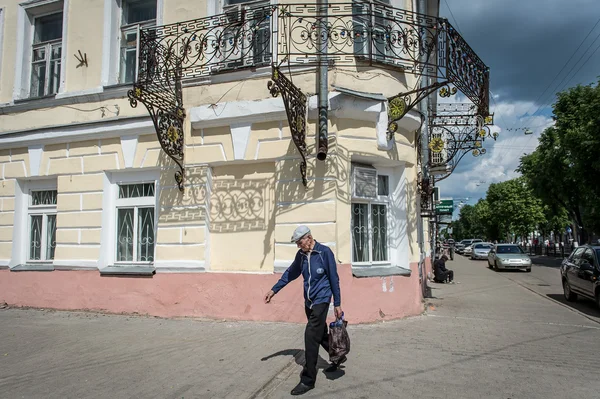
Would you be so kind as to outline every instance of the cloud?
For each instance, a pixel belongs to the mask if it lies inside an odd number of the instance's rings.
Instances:
[[[550,126],[554,123],[551,117],[542,115],[531,117],[527,114],[528,110],[536,108],[534,103],[525,101],[517,102],[501,102],[494,110],[496,114],[495,121],[496,125],[491,127],[493,131],[499,131],[498,141],[487,139],[484,143],[487,153],[478,157],[467,154],[461,161],[453,173],[446,179],[438,183],[443,197],[470,198],[470,203],[476,202],[479,198],[483,198],[490,184],[504,181],[520,176],[516,171],[522,154],[532,152],[537,146],[539,137],[545,128]],[[521,126],[525,121],[528,125],[533,134],[525,136],[525,129],[511,130],[513,126]]]
[[[449,19],[450,23],[457,27],[466,41],[490,68],[491,91],[506,101],[531,101],[545,103],[553,103],[555,90],[580,84],[588,84],[597,81],[598,70],[596,66],[600,63],[600,49],[575,76],[575,73],[599,44],[593,42],[600,32],[600,26],[596,27],[575,56],[569,58],[577,48],[597,21],[600,14],[600,2],[596,0],[517,0],[492,1],[486,0],[446,0],[441,2],[440,15]],[[562,72],[558,80],[551,84],[553,80],[567,61],[571,62]],[[577,67],[572,68],[591,44],[590,49],[581,60]],[[563,76],[570,76],[560,85]],[[542,96],[543,91],[550,85],[548,91]],[[454,16],[449,13],[448,4]]]

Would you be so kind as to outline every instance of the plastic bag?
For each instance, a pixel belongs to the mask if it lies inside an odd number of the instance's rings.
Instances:
[[[343,320],[343,313],[341,318],[329,324],[329,356],[332,363],[339,363],[350,351],[350,339],[347,330],[347,321]]]

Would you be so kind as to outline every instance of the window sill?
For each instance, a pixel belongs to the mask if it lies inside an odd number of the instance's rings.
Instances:
[[[136,276],[153,276],[156,271],[155,267],[152,265],[139,265],[135,266],[110,266],[99,269],[100,275],[103,276],[117,276],[121,275]]]
[[[369,266],[362,266],[352,265],[352,272],[353,276],[358,278],[365,277],[375,277],[398,276],[410,276],[412,272],[411,270],[402,267],[389,265],[383,266],[379,265]]]
[[[52,264],[23,264],[10,268],[10,271],[18,272],[25,271],[54,271],[54,265]]]

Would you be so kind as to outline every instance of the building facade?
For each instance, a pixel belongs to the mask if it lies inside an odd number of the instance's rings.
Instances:
[[[297,224],[307,224],[318,241],[331,247],[338,258],[344,310],[353,321],[369,322],[421,313],[426,271],[427,225],[420,218],[418,135],[422,120],[411,101],[393,102],[394,97],[418,87],[420,75],[406,67],[406,60],[422,62],[419,46],[409,48],[408,29],[399,45],[380,27],[393,20],[397,27],[439,27],[436,2],[429,2],[429,17],[415,14],[416,2],[409,0],[366,3],[330,3],[329,11],[328,57],[316,51],[322,11],[310,6],[269,2],[165,0],[0,0],[0,269],[0,300],[11,305],[179,316],[256,320],[303,321],[301,283],[294,283],[266,306],[261,299],[291,262],[298,248],[289,239]],[[327,92],[316,95],[324,79]],[[319,65],[325,65],[325,77],[318,75]],[[316,158],[325,147],[325,160]],[[409,56],[397,54],[401,47]],[[323,98],[327,114],[323,120]]]

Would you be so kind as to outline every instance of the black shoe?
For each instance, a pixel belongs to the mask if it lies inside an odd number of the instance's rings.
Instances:
[[[307,385],[301,382],[291,391],[291,395],[301,395],[313,389],[315,385],[311,386]]]
[[[323,370],[328,373],[334,372],[338,370],[340,365],[345,362],[346,362],[347,358],[348,357],[344,356],[336,363],[337,362],[333,362],[327,369]]]

